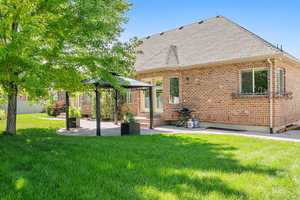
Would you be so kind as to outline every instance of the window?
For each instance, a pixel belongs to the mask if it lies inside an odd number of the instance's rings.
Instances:
[[[58,100],[58,93],[55,92],[52,96],[53,100],[56,101]]]
[[[146,88],[142,90],[141,97],[141,108],[142,112],[149,112],[150,106],[150,95],[149,88],[146,89]],[[152,84],[151,80],[147,79],[149,80],[145,79],[147,80],[143,79],[145,80],[141,80],[144,82],[150,84]]]
[[[268,90],[268,70],[266,69],[253,69],[251,70],[245,70],[241,71],[241,81],[240,90],[241,94],[243,94],[248,95],[246,94],[255,95],[263,95],[267,94]]]
[[[83,103],[81,104],[91,104],[92,103],[92,99],[90,95],[91,94],[85,93],[83,95]]]
[[[163,100],[164,100],[163,95],[164,90],[163,89],[163,78],[161,77],[150,77],[152,78],[147,78],[142,80],[143,82],[148,83],[154,86],[151,90],[152,91],[153,111],[157,113],[159,113],[163,112],[164,103]],[[144,112],[149,112],[150,110],[150,95],[149,88],[141,90],[143,91],[140,94],[140,98],[141,102],[140,107],[141,105],[141,111]]]
[[[279,70],[278,68],[276,72],[277,82],[277,93],[281,95],[283,95],[285,92],[285,75],[284,70],[283,68],[279,68]]]
[[[178,104],[179,102],[179,78],[177,77],[175,78],[170,78],[169,81],[169,103],[172,104]]]
[[[148,110],[150,107],[150,94],[148,89],[144,90],[144,106],[145,110]]]
[[[156,111],[160,112],[163,111],[163,86],[162,88],[163,83],[162,80],[158,80],[160,81],[156,81],[155,84],[156,100]]]
[[[132,104],[133,103],[132,92],[133,91],[129,90],[126,92],[126,104]]]
[[[65,92],[61,91],[59,91],[58,94],[58,101],[64,101],[65,99]]]
[[[18,100],[23,101],[27,101],[28,100],[28,96],[26,95],[19,95],[17,96]]]

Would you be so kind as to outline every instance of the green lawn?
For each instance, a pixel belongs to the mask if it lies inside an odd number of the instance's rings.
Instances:
[[[43,113],[38,113],[40,114],[30,114],[18,115],[17,118],[17,129],[21,129],[38,128],[47,128],[56,129],[62,127],[64,127],[65,123],[64,120],[47,120],[44,118],[50,118],[47,114]],[[6,122],[2,120],[0,120],[0,132],[5,130],[6,124]]]
[[[283,142],[233,136],[209,135],[170,135],[160,134],[148,136],[108,137],[76,137],[56,135],[54,129],[64,125],[63,121],[39,120],[36,115],[24,115],[19,118],[19,135],[15,136],[0,135],[0,199],[22,199],[83,200],[108,199],[115,200],[124,199],[133,200],[137,199],[142,200],[182,200],[208,199],[215,200],[239,199],[276,200],[300,200],[300,143]],[[21,130],[21,124],[26,129]]]

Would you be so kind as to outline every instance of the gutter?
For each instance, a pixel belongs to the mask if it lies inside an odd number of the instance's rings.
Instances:
[[[269,80],[269,89],[270,87],[269,92],[269,127],[271,135],[273,132],[273,64],[269,57],[267,60],[267,61],[269,64],[270,69]]]

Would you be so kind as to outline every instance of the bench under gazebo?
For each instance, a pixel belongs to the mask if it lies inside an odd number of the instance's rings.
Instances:
[[[118,91],[115,86],[106,81],[102,79],[97,79],[89,78],[91,79],[82,80],[83,84],[89,85],[93,85],[95,89],[96,103],[95,101],[96,119],[96,134],[97,136],[101,136],[101,113],[100,96],[101,94],[100,89],[113,89],[115,92],[115,106],[114,115],[116,119],[117,113],[117,108],[118,104],[117,101],[118,95]],[[150,129],[153,129],[153,102],[152,91],[153,85],[136,80],[126,77],[120,75],[115,73],[111,73],[116,79],[116,85],[119,87],[127,89],[148,89],[149,91],[149,102],[150,106],[149,110],[150,124]],[[68,92],[66,92],[66,129],[70,131],[69,112],[69,107],[70,103],[69,96]]]

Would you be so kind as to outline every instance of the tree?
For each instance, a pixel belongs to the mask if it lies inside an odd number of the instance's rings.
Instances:
[[[110,75],[109,71],[114,71],[120,73],[129,73],[133,71],[133,65],[135,57],[135,48],[138,43],[136,39],[126,43],[121,43],[117,40],[122,30],[122,24],[127,22],[125,15],[131,4],[120,0],[5,0],[0,0],[0,85],[7,96],[8,101],[7,124],[6,132],[9,134],[16,134],[16,116],[17,96],[19,92],[25,92],[33,98],[38,99],[47,95],[49,88],[59,89],[63,89],[70,92],[77,91],[82,89],[81,80],[89,77],[96,78],[100,77],[114,84],[115,82],[114,78]]]

